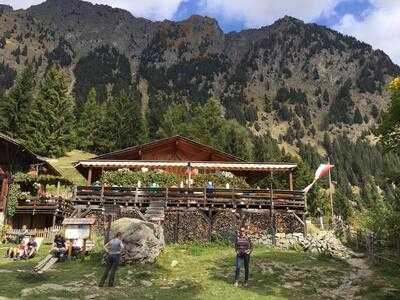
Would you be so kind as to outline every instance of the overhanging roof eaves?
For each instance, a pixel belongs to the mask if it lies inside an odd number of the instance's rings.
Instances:
[[[88,168],[108,168],[112,169],[131,168],[139,168],[143,167],[156,168],[187,168],[188,164],[193,168],[209,170],[212,169],[230,171],[262,171],[269,172],[271,171],[284,172],[293,170],[297,168],[297,164],[289,163],[279,163],[257,162],[232,162],[210,161],[201,162],[195,161],[154,161],[132,160],[100,160],[92,159],[91,160],[79,161],[75,166],[78,170]]]
[[[26,146],[20,142],[4,134],[0,133],[0,139],[2,139],[6,141],[11,144],[12,144],[21,149],[22,152],[25,152],[30,155],[33,159],[40,163],[41,163],[45,164],[48,169],[50,169],[55,176],[61,176],[61,172],[44,158],[36,154]]]

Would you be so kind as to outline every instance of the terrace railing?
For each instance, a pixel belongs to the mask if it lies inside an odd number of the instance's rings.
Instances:
[[[166,208],[201,208],[208,207],[224,209],[224,208],[266,209],[287,210],[304,211],[305,207],[304,191],[257,189],[218,189],[196,188],[145,188],[123,187],[101,187],[79,186],[75,188],[72,200],[76,208],[87,208],[96,209],[104,207],[104,205],[116,205],[128,207],[148,207],[151,202],[156,202],[163,201]]]

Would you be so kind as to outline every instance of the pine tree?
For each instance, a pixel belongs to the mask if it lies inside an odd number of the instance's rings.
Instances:
[[[13,86],[10,90],[7,95],[4,95],[2,101],[0,101],[0,131],[6,133],[12,137],[22,139],[25,134],[27,118],[30,112],[30,111],[34,96],[34,89],[35,85],[33,69],[32,66],[28,66],[17,78]]]
[[[74,113],[74,99],[69,95],[68,85],[68,81],[65,74],[57,67],[51,66],[47,72],[43,80],[39,94],[35,100],[32,107],[31,113],[27,122],[29,127],[25,137],[25,141],[29,147],[39,154],[54,157],[60,156],[73,147],[75,139],[75,131],[74,124],[75,120]]]
[[[245,160],[252,160],[253,156],[253,144],[249,132],[245,127],[240,125],[236,120],[223,120],[225,121],[219,131],[214,140],[214,145],[218,145],[222,150],[228,153],[232,154]]]
[[[389,87],[391,92],[391,101],[387,112],[383,112],[381,118],[381,123],[378,131],[381,136],[380,142],[386,152],[392,151],[400,154],[400,104],[400,76],[392,81]]]
[[[363,121],[363,119],[360,111],[359,108],[356,108],[354,116],[354,123],[359,124],[361,124]]]
[[[143,143],[147,141],[147,134],[144,121],[141,112],[139,102],[135,97],[123,91],[119,95],[106,101],[106,105],[104,117],[98,131],[98,138],[99,144],[97,147],[98,151],[102,153],[121,149]]]
[[[88,94],[86,101],[83,106],[82,109],[77,126],[77,144],[80,149],[92,152],[96,152],[96,145],[98,141],[98,129],[102,121],[103,117],[103,106],[97,103],[97,96],[95,88],[91,88]]]

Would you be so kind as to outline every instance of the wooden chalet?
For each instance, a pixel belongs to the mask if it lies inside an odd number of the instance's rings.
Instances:
[[[17,172],[22,172],[37,175],[45,174],[48,175],[60,176],[60,172],[56,169],[44,159],[31,151],[21,143],[10,137],[0,133],[0,213],[4,219],[4,214],[6,207],[7,196],[11,179],[11,175]],[[52,218],[52,214],[56,211],[56,205],[43,205],[37,206],[32,204],[34,203],[29,201],[28,202],[17,206],[16,213],[12,221],[13,223],[13,227],[19,227],[23,225],[35,226],[35,223],[43,223],[44,218]],[[32,214],[36,214],[39,218],[32,218]]]
[[[100,179],[101,175],[104,170],[116,170],[124,168],[135,170],[139,170],[144,167],[150,169],[161,169],[168,172],[181,173],[185,173],[188,167],[196,169],[201,173],[206,173],[226,171],[230,172],[238,176],[249,178],[260,176],[271,173],[288,173],[288,189],[293,190],[293,171],[297,168],[297,164],[283,163],[247,162],[239,158],[216,149],[210,146],[202,144],[181,136],[175,136],[151,142],[146,144],[128,148],[102,155],[96,157],[88,160],[78,162],[75,167],[87,180],[88,185]]]
[[[296,219],[304,225],[305,209],[304,192],[293,190],[293,173],[297,167],[296,163],[286,163],[246,162],[241,159],[211,147],[180,136],[175,136],[101,155],[91,159],[77,162],[74,167],[87,179],[87,186],[76,187],[74,192],[73,201],[76,209],[89,211],[101,210],[106,212],[114,207],[118,210],[131,208],[145,212],[146,219],[160,221],[164,220],[164,209],[171,211],[192,210],[202,210],[211,221],[216,210],[245,210],[268,211],[272,219],[275,211],[280,210],[294,214]],[[155,188],[149,187],[121,187],[91,186],[93,182],[99,180],[103,171],[126,169],[139,171],[143,168],[150,170],[160,170],[182,174],[191,174],[187,170],[197,169],[197,173],[229,172],[247,179],[274,174],[287,174],[288,186],[286,190],[255,189],[240,189],[232,187],[222,189],[215,188],[211,190],[206,187],[195,187],[187,186],[178,188],[174,187]],[[190,178],[186,181],[190,183]]]

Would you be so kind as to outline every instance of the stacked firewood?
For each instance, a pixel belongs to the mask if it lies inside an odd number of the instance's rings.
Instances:
[[[298,219],[293,216],[293,214],[287,213],[278,213],[280,214],[276,214],[276,232],[288,233],[301,232],[303,231],[303,226]]]
[[[59,212],[62,216],[67,217],[71,216],[74,210],[74,209],[73,205],[71,201],[61,197],[60,197],[56,199],[58,207]]]
[[[272,233],[271,220],[269,213],[243,212],[221,211],[213,215],[212,226],[210,227],[208,214],[199,210],[193,211],[166,211],[163,226],[164,234],[166,242],[179,243],[183,243],[192,241],[205,242],[217,239],[227,239],[231,240],[241,227],[246,227],[246,233],[250,236],[258,236],[267,233]],[[275,231],[285,233],[302,232],[302,225],[293,215],[284,213],[275,213]],[[96,218],[95,230],[100,234],[104,234],[107,226],[107,217],[102,211],[92,212],[90,216]],[[140,219],[141,217],[138,212],[130,210],[124,211],[122,210],[120,215],[111,217],[115,220],[124,217],[135,218]]]
[[[206,219],[201,211],[176,211],[172,212],[168,210],[165,214],[165,220],[163,225],[164,229],[164,235],[167,242],[175,242],[180,243],[192,241],[207,241],[208,228],[208,224]]]

